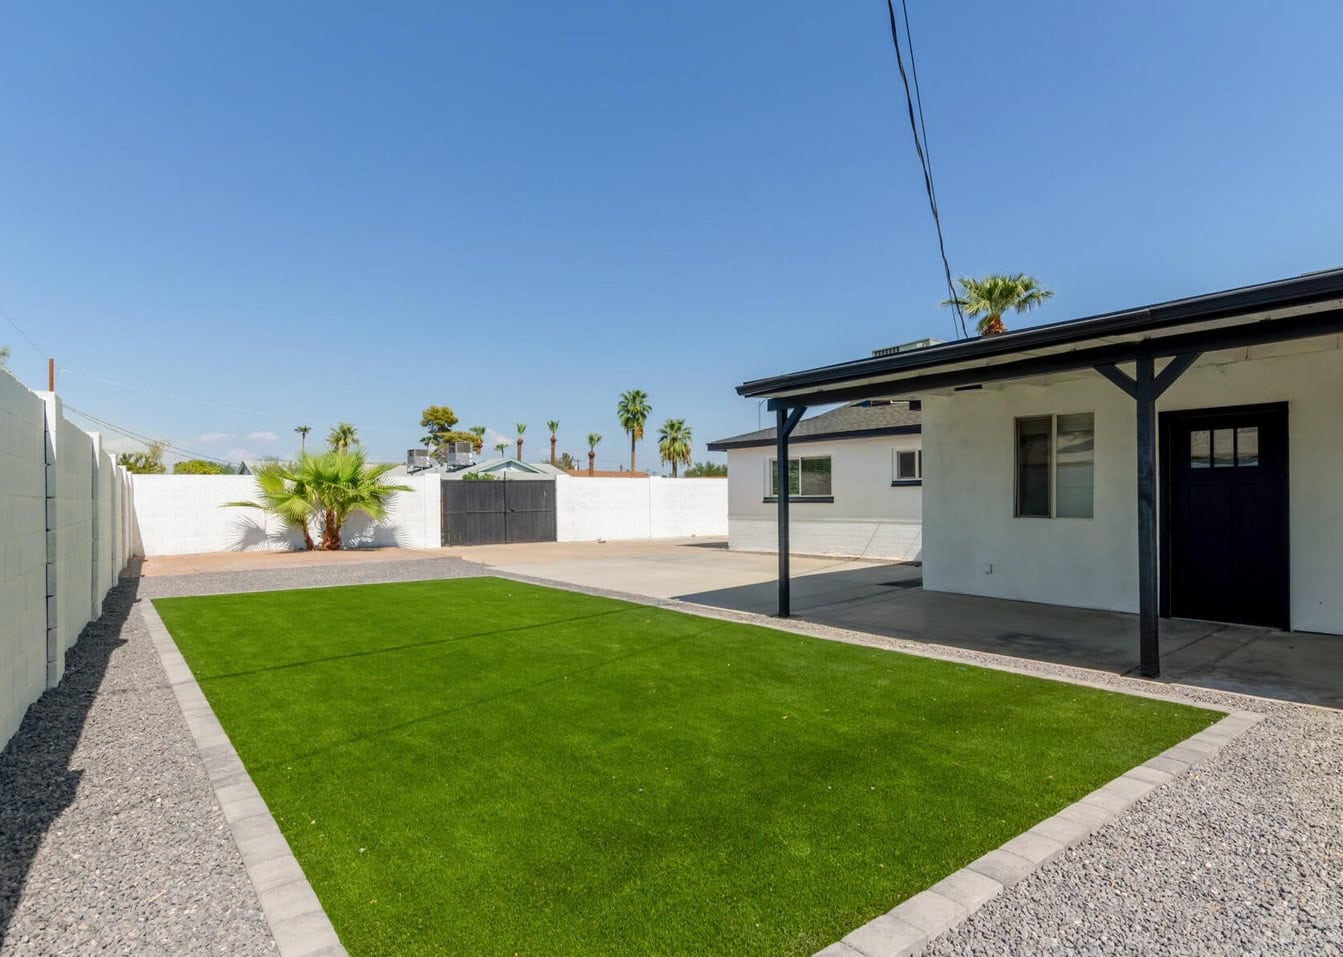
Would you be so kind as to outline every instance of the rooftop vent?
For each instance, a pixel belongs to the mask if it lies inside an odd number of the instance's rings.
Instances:
[[[918,350],[941,344],[943,340],[929,337],[889,347],[873,350],[873,357],[881,358]]]

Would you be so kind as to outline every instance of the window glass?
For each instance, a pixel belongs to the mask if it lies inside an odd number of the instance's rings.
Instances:
[[[1213,433],[1213,468],[1231,467],[1235,465],[1234,447],[1235,429],[1215,429]]]
[[[1055,480],[1056,488],[1056,517],[1093,518],[1094,478],[1094,413],[1058,415],[1057,423]]]
[[[1207,430],[1192,430],[1190,434],[1190,467],[1194,469],[1210,468],[1211,464],[1211,432]]]
[[[800,495],[805,496],[831,496],[831,460],[829,456],[804,458],[800,459]]]
[[[1236,430],[1236,461],[1238,466],[1245,467],[1253,467],[1259,465],[1259,439],[1257,427],[1244,427]]]
[[[920,477],[919,461],[920,453],[916,450],[898,451],[896,455],[896,479],[901,480],[914,480]]]
[[[1049,415],[1016,420],[1016,515],[1022,516],[1049,517],[1051,513],[1050,500],[1050,453],[1052,420]]]

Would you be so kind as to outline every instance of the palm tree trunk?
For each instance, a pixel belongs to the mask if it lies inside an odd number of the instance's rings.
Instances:
[[[634,433],[631,431],[631,446],[630,469],[631,472],[636,471],[636,442]]]
[[[522,455],[523,439],[519,436],[516,441],[517,454],[517,458],[520,462],[522,459]]]
[[[324,515],[322,535],[322,550],[339,550],[341,546],[340,528],[336,520],[336,516],[334,510],[327,510]]]
[[[304,541],[305,551],[314,551],[315,545],[306,522],[305,522],[301,529]]]
[[[589,459],[588,472],[590,477],[594,475],[595,465],[594,467],[595,459],[595,451],[590,450],[588,454]]]
[[[550,463],[553,468],[556,462],[556,450],[557,438],[553,434],[550,438]]]
[[[671,464],[673,469],[673,477],[674,479],[678,477],[678,464],[676,460],[673,460]]]

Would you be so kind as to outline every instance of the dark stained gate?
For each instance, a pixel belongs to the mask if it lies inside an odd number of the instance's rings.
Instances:
[[[1267,405],[1166,413],[1162,416],[1164,489],[1162,578],[1164,612],[1170,616],[1285,628],[1289,626],[1288,438],[1286,405]]]
[[[551,480],[497,480],[485,481],[446,479],[442,483],[442,545],[448,546],[556,541],[555,481]]]

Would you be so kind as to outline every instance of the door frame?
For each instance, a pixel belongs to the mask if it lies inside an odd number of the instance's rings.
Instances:
[[[1251,414],[1264,414],[1272,416],[1281,423],[1286,451],[1283,473],[1284,512],[1287,517],[1285,532],[1285,550],[1282,581],[1278,585],[1282,590],[1284,616],[1283,629],[1291,631],[1291,549],[1290,496],[1291,457],[1289,402],[1279,402],[1173,410],[1159,412],[1159,502],[1158,515],[1159,555],[1159,617],[1171,618],[1172,509],[1173,493],[1173,440],[1176,429],[1190,419]]]

